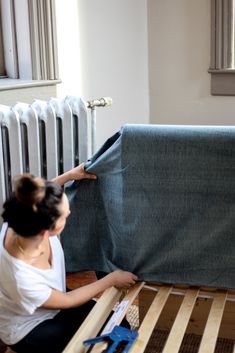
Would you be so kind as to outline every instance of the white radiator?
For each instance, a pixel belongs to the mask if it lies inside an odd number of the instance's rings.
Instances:
[[[36,100],[31,104],[19,103],[12,107],[0,105],[0,213],[2,210],[2,205],[6,198],[10,195],[12,188],[12,178],[16,175],[26,172],[46,178],[50,179],[68,170],[82,162],[87,160],[89,152],[94,152],[94,147],[90,146],[94,141],[95,117],[95,107],[109,105],[113,101],[109,98],[103,98],[85,103],[80,97],[69,96],[62,100],[51,98],[48,102]],[[91,108],[91,113],[89,116],[87,108]]]

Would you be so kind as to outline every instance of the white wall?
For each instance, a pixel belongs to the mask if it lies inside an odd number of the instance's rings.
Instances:
[[[58,87],[58,95],[63,96],[67,94],[79,95],[86,100],[109,96],[113,98],[113,105],[108,108],[97,108],[97,148],[125,123],[149,123],[148,62],[147,33],[147,0],[70,0],[68,5],[64,0],[57,0],[57,16],[59,59],[59,64],[62,82]]]
[[[69,7],[64,0],[57,0],[58,15],[59,45],[59,60],[62,84],[57,87],[59,96],[70,94],[80,95],[86,100],[107,96],[111,96],[114,104],[109,108],[98,108],[97,117],[97,142],[98,146],[121,127],[125,123],[146,123],[175,124],[235,124],[235,97],[219,97],[210,95],[210,75],[208,71],[210,63],[210,0],[85,0],[70,0]]]
[[[210,75],[207,71],[210,64],[210,0],[148,0],[149,42],[150,118],[151,123],[170,124],[207,124],[211,125],[216,124],[235,124],[235,97],[219,97],[210,95]]]
[[[110,95],[113,99],[113,105],[109,108],[99,108],[97,114],[97,141],[98,147],[108,137],[119,129],[125,122],[134,123],[187,124],[235,124],[235,97],[218,97],[210,95],[210,75],[207,71],[210,63],[210,0],[73,0],[69,0],[69,4],[63,0],[56,0],[60,75],[62,82],[57,88],[58,96],[63,97],[67,95],[80,95],[86,100]],[[19,100],[29,102],[35,97],[45,99],[56,94],[56,87],[37,87],[18,90],[0,92],[1,103],[10,105]]]

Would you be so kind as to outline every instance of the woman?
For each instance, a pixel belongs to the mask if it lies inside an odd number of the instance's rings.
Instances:
[[[134,274],[119,270],[111,273],[96,282],[74,290],[66,292],[64,258],[62,249],[57,236],[64,228],[66,220],[70,213],[68,200],[61,185],[71,180],[87,178],[93,179],[97,177],[85,172],[83,164],[63,174],[52,181],[46,181],[28,174],[24,174],[16,178],[12,197],[4,203],[3,218],[4,222],[0,236],[0,338],[17,353],[57,353],[62,352],[69,341],[94,305],[92,298],[109,287],[113,286],[127,288],[134,284],[137,278]]]

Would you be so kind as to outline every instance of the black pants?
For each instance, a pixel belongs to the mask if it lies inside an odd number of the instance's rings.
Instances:
[[[37,326],[27,335],[20,341],[14,345],[8,346],[18,353],[61,353],[83,322],[95,304],[95,301],[92,300],[87,303],[83,305],[76,308],[68,309],[61,310],[53,319],[48,319],[41,323]],[[128,321],[124,318],[120,325],[124,327],[130,328]],[[112,314],[112,312],[106,321],[107,322]]]
[[[20,353],[61,353],[77,330],[80,326],[95,304],[95,301],[92,300],[87,303],[83,305],[76,308],[68,309],[61,310],[53,319],[46,320],[37,326],[26,336],[22,340],[15,344],[10,346],[15,352]]]

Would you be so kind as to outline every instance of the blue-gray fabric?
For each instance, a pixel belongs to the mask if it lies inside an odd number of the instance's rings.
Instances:
[[[74,183],[68,190],[72,212],[62,237],[68,271],[76,271],[91,270],[109,272],[118,268],[134,272],[141,280],[222,287],[227,288],[235,288],[235,127],[211,126],[125,125],[120,131],[108,140],[86,165],[86,170],[99,176],[97,180],[84,180]]]

